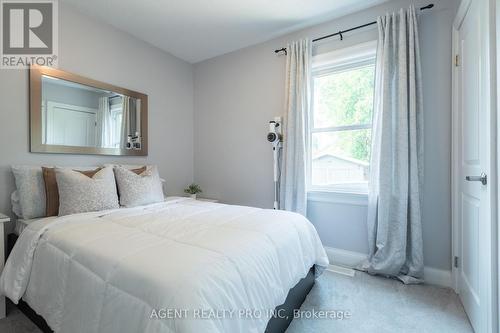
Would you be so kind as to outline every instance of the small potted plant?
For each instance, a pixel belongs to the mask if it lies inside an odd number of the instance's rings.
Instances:
[[[197,195],[197,194],[202,193],[201,187],[197,184],[193,183],[188,186],[188,187],[184,189],[184,191],[187,195],[188,193],[192,199],[196,199]]]

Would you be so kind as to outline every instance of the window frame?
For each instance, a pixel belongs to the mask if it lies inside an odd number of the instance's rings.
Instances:
[[[114,141],[116,134],[118,134],[118,138],[120,138],[121,130],[115,128],[117,125],[116,119],[120,114],[123,118],[123,111],[122,104],[120,103],[118,104],[111,104],[110,106],[110,110],[109,110],[114,123],[111,129],[112,133],[111,137],[113,138],[113,142],[114,148],[119,148],[120,146],[120,141],[116,142]]]
[[[349,47],[323,54],[317,55],[313,57],[312,69],[310,82],[311,96],[311,102],[308,116],[307,133],[307,150],[306,175],[307,179],[306,184],[308,192],[328,192],[340,194],[348,194],[367,195],[368,191],[368,186],[361,186],[358,184],[341,184],[326,186],[312,185],[312,136],[316,133],[331,133],[345,131],[368,129],[372,129],[373,120],[370,124],[362,124],[338,126],[319,128],[314,128],[314,79],[320,77],[364,67],[376,65],[376,41],[368,42]]]

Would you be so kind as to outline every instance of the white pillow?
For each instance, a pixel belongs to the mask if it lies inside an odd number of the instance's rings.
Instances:
[[[44,217],[46,212],[46,203],[45,188],[41,166],[12,166],[11,168],[14,175],[17,191],[19,196],[20,210],[21,215],[17,215],[24,219],[30,219],[40,217]]]
[[[146,171],[138,175],[131,171],[121,166],[116,166],[114,170],[120,198],[120,206],[131,207],[165,201],[162,188],[162,184],[156,166],[147,166]]]
[[[22,213],[19,196],[18,191],[16,190],[11,194],[11,198],[12,210],[15,214],[18,217],[22,217]]]
[[[158,168],[156,166],[144,164],[104,164],[104,167],[109,167],[107,166],[114,167],[122,167],[128,170],[138,169],[144,167],[144,166],[149,167],[154,167]],[[160,180],[164,185],[166,182],[166,180],[162,178],[160,178]]]
[[[114,175],[112,167],[106,167],[99,171],[91,178],[73,170],[56,168],[56,176],[59,194],[59,216],[87,212],[119,208],[119,204]]]
[[[108,164],[104,164],[104,167],[121,167],[129,170],[134,169],[138,169],[148,165],[144,164],[112,164],[106,163]]]

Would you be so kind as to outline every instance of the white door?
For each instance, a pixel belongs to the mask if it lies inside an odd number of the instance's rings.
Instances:
[[[457,155],[458,167],[455,181],[457,185],[456,207],[458,246],[456,256],[457,290],[472,325],[476,333],[491,332],[491,257],[492,253],[491,232],[491,212],[490,169],[491,132],[489,114],[489,79],[486,53],[483,20],[482,15],[484,2],[480,0],[472,0],[458,27],[457,40],[458,65],[456,69],[457,87],[456,96],[458,116],[457,129]]]
[[[47,107],[48,111],[47,116],[47,144],[63,145],[70,146],[95,146],[96,142],[96,132],[97,110],[83,107],[52,102],[49,101]]]

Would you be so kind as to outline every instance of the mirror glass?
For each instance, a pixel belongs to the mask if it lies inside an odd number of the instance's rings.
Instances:
[[[41,124],[42,144],[68,146],[141,150],[141,99],[132,97],[112,91],[102,89],[42,74],[41,81]]]

